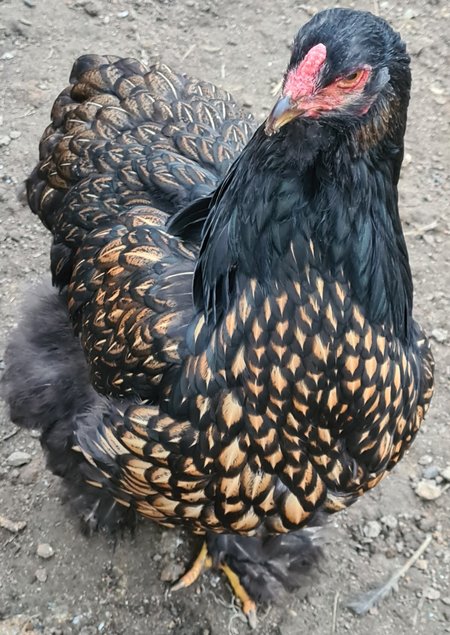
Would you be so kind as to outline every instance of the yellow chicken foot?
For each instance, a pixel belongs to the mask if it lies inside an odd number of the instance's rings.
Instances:
[[[208,553],[207,545],[205,540],[200,551],[193,564],[179,580],[172,586],[172,590],[175,591],[186,588],[195,582],[201,574],[205,568],[210,568],[212,564],[212,560]]]
[[[242,607],[242,611],[246,617],[251,628],[253,629],[257,627],[256,605],[255,603],[248,594],[241,582],[237,574],[226,564],[222,564],[220,567],[228,579],[235,597],[239,599]]]
[[[244,615],[245,615],[251,628],[255,629],[257,624],[256,609],[256,604],[247,593],[238,576],[227,564],[221,564],[220,568],[226,576],[231,586],[234,595],[240,601]],[[172,592],[188,587],[198,579],[204,569],[211,568],[212,564],[212,559],[208,552],[207,544],[205,540],[199,553],[191,567],[185,573],[171,588]]]

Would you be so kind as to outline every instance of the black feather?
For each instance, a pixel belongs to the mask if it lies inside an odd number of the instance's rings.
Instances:
[[[85,481],[89,479],[91,467],[80,454],[73,450],[74,431],[95,438],[95,432],[101,421],[114,407],[114,400],[102,397],[94,390],[90,381],[87,365],[78,339],[74,335],[68,315],[65,295],[46,285],[41,285],[29,294],[24,315],[7,349],[5,358],[6,370],[1,383],[2,395],[9,405],[11,421],[22,427],[33,428],[41,431],[41,443],[46,453],[48,466],[53,473],[63,478],[74,507],[81,518],[84,530],[88,532],[98,528],[106,528],[112,531],[124,526],[133,527],[135,522],[134,510],[119,506],[106,490],[89,487]]]
[[[306,582],[310,585],[312,572],[318,570],[318,565],[322,555],[322,546],[325,541],[325,529],[318,526],[311,526],[306,529],[281,535],[268,536],[264,538],[207,533],[208,550],[213,559],[213,565],[227,564],[238,576],[249,595],[256,601],[279,599],[287,592],[300,587]]]

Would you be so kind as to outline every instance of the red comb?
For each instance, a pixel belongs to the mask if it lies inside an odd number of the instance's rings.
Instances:
[[[317,74],[324,63],[327,55],[327,50],[324,44],[319,43],[310,49],[299,65],[290,71],[287,76],[284,87],[284,94],[289,95],[295,99],[300,96],[308,95],[312,93],[315,87]]]

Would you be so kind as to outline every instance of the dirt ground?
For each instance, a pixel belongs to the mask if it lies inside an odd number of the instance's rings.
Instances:
[[[349,633],[364,635],[425,633],[432,634],[450,633],[450,492],[444,489],[450,474],[450,429],[447,406],[450,377],[449,293],[450,95],[450,6],[447,0],[368,0],[347,5],[379,12],[401,31],[411,53],[414,79],[405,160],[400,189],[402,214],[415,281],[415,314],[432,336],[437,365],[436,393],[430,414],[412,450],[390,477],[347,512],[335,517],[321,572],[311,585],[275,606],[261,606],[258,633],[270,635]],[[48,120],[53,99],[66,83],[73,60],[85,51],[133,56],[147,63],[160,57],[178,69],[213,81],[227,88],[262,120],[274,100],[271,93],[287,63],[289,45],[298,27],[316,11],[332,4],[331,0],[302,4],[294,0],[229,1],[209,0],[0,0],[0,351],[11,335],[29,284],[47,276],[50,238],[21,201],[22,184],[37,158],[37,143]],[[0,621],[0,635],[27,632],[51,634],[147,634],[213,635],[246,633],[249,629],[231,603],[231,592],[220,577],[209,572],[187,592],[168,595],[168,581],[178,576],[198,545],[183,531],[164,531],[148,522],[140,524],[135,536],[114,542],[106,536],[84,537],[68,508],[58,479],[45,471],[38,440],[11,425],[4,405],[0,412]],[[363,617],[356,617],[345,605],[355,594],[380,585],[406,562],[430,533],[432,540],[424,554],[399,582],[398,589]],[[25,452],[24,465],[14,466],[15,451]],[[416,493],[417,485],[422,496],[428,492],[439,497],[427,502]],[[22,525],[5,529],[5,519]]]

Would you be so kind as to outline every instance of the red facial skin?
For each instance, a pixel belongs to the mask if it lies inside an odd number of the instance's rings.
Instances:
[[[370,77],[373,68],[367,65],[357,68],[349,75],[335,79],[332,83],[319,89],[320,72],[326,60],[327,54],[326,46],[320,43],[310,49],[298,66],[290,70],[285,79],[282,95],[273,108],[266,121],[265,132],[268,137],[275,134],[285,125],[291,121],[300,117],[317,119],[326,112],[338,112],[344,110],[346,106],[356,103],[359,116],[365,114],[373,103],[373,98],[367,97],[363,100],[359,100]]]
[[[371,73],[371,66],[361,67],[355,70],[350,79],[345,77],[339,78],[329,85],[321,89],[317,89],[319,74],[321,69],[326,60],[327,51],[323,44],[318,44],[312,47],[300,64],[289,72],[285,81],[283,95],[291,99],[294,109],[298,108],[300,114],[305,117],[317,118],[321,113],[340,109],[357,98],[362,93]],[[361,110],[360,114],[364,114],[370,106],[370,103]]]
[[[312,94],[314,91],[318,75],[322,67],[326,60],[327,52],[325,45],[318,44],[310,49],[302,61],[293,69],[288,74],[284,86],[283,95],[289,95],[293,100],[297,100],[299,97]]]

